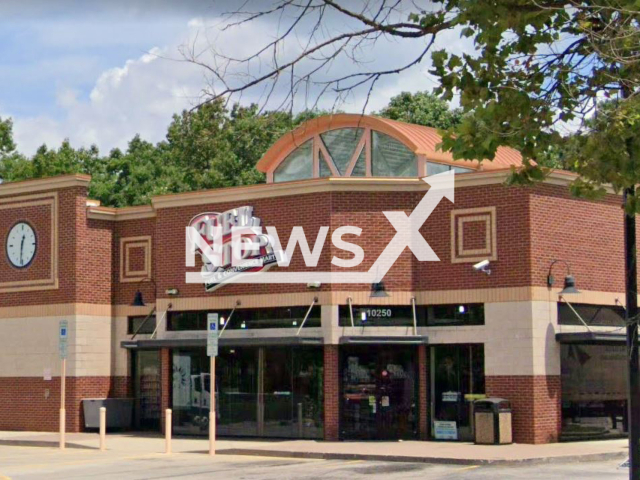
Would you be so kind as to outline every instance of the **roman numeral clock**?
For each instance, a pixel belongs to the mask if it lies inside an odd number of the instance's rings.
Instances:
[[[18,222],[10,230],[6,240],[6,251],[7,257],[12,266],[20,269],[28,267],[36,256],[37,250],[37,237],[35,231],[28,222]]]

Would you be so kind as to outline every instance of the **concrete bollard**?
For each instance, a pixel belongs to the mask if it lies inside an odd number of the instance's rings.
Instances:
[[[106,408],[101,406],[100,411],[99,427],[100,437],[100,451],[106,451]]]
[[[165,414],[165,454],[172,454],[171,448],[172,428],[172,409],[166,409]]]
[[[59,412],[59,449],[64,450],[66,446],[65,441],[65,433],[66,427],[65,423],[66,417],[66,410],[62,407]]]

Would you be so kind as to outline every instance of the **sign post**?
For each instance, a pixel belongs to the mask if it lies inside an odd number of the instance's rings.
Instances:
[[[209,450],[209,455],[215,455],[216,421],[215,404],[216,406],[215,389],[215,359],[218,354],[218,330],[219,314],[207,314],[207,354],[210,358],[210,384],[209,388],[210,392],[209,432],[210,443]]]
[[[59,449],[65,449],[66,412],[65,406],[66,384],[66,361],[68,350],[68,322],[65,320],[61,320],[59,326],[59,356],[62,362],[61,369],[61,398],[59,418],[59,434],[60,432],[59,445]]]

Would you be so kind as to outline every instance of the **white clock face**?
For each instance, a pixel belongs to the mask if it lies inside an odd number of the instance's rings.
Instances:
[[[35,256],[37,248],[37,240],[35,232],[29,224],[21,221],[12,227],[7,238],[6,245],[7,256],[12,265],[18,268],[24,268],[30,265]]]

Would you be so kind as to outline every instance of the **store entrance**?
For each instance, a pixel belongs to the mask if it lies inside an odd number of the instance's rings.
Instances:
[[[288,438],[323,438],[323,353],[320,347],[223,347],[216,361],[216,398],[217,432],[220,436],[256,436]],[[208,418],[210,406],[210,390],[209,361],[205,349],[173,350],[173,379],[172,400],[174,431],[181,434],[206,435],[208,431]]]
[[[431,350],[432,408],[433,415],[432,430],[432,437],[437,440],[456,440],[469,441],[473,439],[473,401],[484,396],[485,391],[484,368],[484,344],[475,345],[443,345],[433,346]]]
[[[341,418],[340,422],[341,438],[346,439],[375,440],[404,439],[418,439],[417,404],[417,348],[402,346],[358,346],[356,347],[344,347],[341,351],[340,361],[341,383]]]

